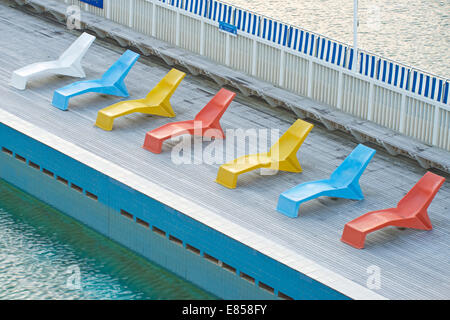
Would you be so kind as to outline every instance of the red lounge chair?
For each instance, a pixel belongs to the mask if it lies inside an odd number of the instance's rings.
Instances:
[[[341,241],[361,250],[364,246],[365,238],[368,233],[381,229],[387,226],[393,226],[405,228],[412,228],[424,230],[431,230],[432,226],[426,210],[445,180],[444,178],[428,171],[406,195],[401,199],[396,208],[392,208],[378,211],[369,212],[349,222],[345,225]]]
[[[219,138],[224,138],[225,135],[220,125],[219,121],[223,114],[234,98],[236,94],[235,93],[222,88],[210,101],[196,116],[194,120],[185,121],[170,123],[150,131],[146,133],[146,135],[143,148],[154,153],[161,153],[162,143],[169,138],[185,134],[198,135]]]

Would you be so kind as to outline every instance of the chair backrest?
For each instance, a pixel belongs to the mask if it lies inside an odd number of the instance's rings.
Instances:
[[[404,210],[413,214],[419,210],[425,208],[427,208],[446,179],[428,171],[398,203],[397,208],[401,209],[404,208],[408,210]]]
[[[69,66],[84,56],[89,48],[96,38],[96,37],[85,32],[75,40],[63,53],[58,59],[61,63]]]
[[[119,81],[124,79],[132,67],[141,55],[130,50],[126,50],[122,55],[103,75],[101,79],[102,81],[112,85]]]
[[[314,125],[305,121],[298,119],[288,129],[280,138],[270,149],[270,155],[279,159],[280,160],[285,160],[290,156],[295,153],[296,154],[298,150],[314,126]]]
[[[343,187],[350,185],[353,181],[358,181],[364,171],[376,152],[375,150],[366,146],[359,144],[344,160],[332,174],[330,178],[330,181],[333,185]]]
[[[159,82],[148,94],[146,98],[150,99],[153,101],[160,100],[160,104],[164,99],[170,98],[173,94],[183,79],[187,75],[183,72],[173,68],[162,78]]]
[[[203,125],[207,126],[208,125],[213,123],[221,118],[223,114],[231,103],[234,98],[236,93],[230,91],[223,88],[206,104],[206,106],[196,115],[195,120],[198,121],[202,121]]]

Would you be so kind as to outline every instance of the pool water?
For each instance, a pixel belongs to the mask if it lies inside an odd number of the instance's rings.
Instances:
[[[159,266],[154,264],[31,196],[0,179],[0,299],[217,299],[214,295],[208,293]]]

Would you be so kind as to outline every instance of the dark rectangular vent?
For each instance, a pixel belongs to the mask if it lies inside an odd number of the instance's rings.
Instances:
[[[10,150],[4,147],[2,147],[2,152],[4,152],[4,153],[9,155],[12,156],[13,154],[14,153]]]
[[[200,255],[200,250],[188,244],[186,244],[186,249],[198,255]]]
[[[166,237],[166,235],[165,231],[162,230],[154,226],[152,227],[152,231],[164,237]]]
[[[133,215],[130,213],[122,209],[121,209],[120,213],[122,213],[120,214],[130,219],[133,219]]]
[[[16,153],[15,158],[19,160],[19,161],[26,162],[26,158],[18,154],[17,155]]]
[[[98,196],[90,192],[86,191],[86,196],[92,199],[97,201],[98,200]]]
[[[216,258],[206,253],[203,254],[204,258],[216,264],[219,264],[219,260]]]
[[[262,282],[259,282],[259,287],[273,294],[274,293],[274,289],[266,284]]]
[[[240,272],[240,277],[254,284],[255,283],[255,279],[247,274],[246,273]]]
[[[71,188],[81,193],[83,193],[83,189],[77,185],[76,185],[72,183],[71,186]]]
[[[141,219],[137,218],[136,217],[136,222],[141,225],[147,228],[149,228],[149,223]]]
[[[179,239],[171,235],[169,235],[169,240],[177,244],[182,246],[183,244],[182,240]]]
[[[37,164],[31,161],[29,161],[29,166],[35,169],[40,170],[40,166]]]
[[[68,180],[65,179],[59,176],[57,177],[57,181],[58,181],[66,185],[68,185]],[[45,173],[45,171],[47,169],[43,169]]]

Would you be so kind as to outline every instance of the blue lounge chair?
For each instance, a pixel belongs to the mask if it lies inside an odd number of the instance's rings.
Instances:
[[[55,91],[53,96],[52,105],[62,110],[67,110],[69,101],[70,98],[76,96],[89,92],[95,92],[123,97],[128,97],[129,95],[124,80],[128,73],[139,57],[140,55],[130,50],[127,50],[103,75],[101,79],[76,82]]]
[[[359,179],[370,161],[374,155],[376,151],[361,144],[359,144],[332,174],[330,179],[321,180],[303,183],[292,188],[282,193],[279,197],[277,209],[280,213],[293,218],[297,217],[301,203],[323,196],[360,200],[365,199],[359,184]]]

